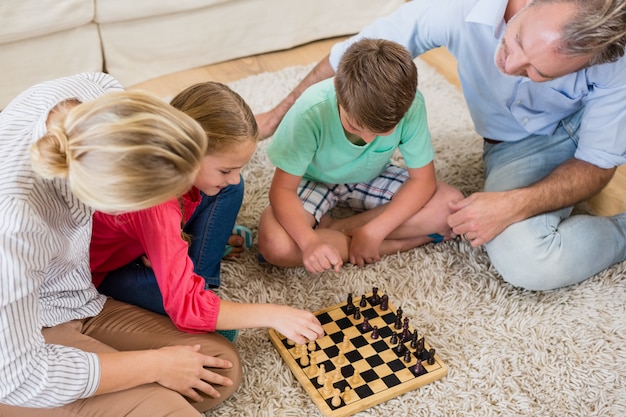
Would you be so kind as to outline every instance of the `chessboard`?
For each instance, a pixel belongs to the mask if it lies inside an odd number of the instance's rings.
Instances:
[[[346,417],[437,380],[447,375],[447,367],[425,340],[424,335],[412,327],[400,308],[396,309],[385,294],[379,294],[375,287],[371,293],[362,295],[360,301],[355,303],[350,293],[346,301],[316,312],[325,332],[323,337],[306,345],[297,345],[273,329],[269,329],[270,340],[301,385],[325,417]]]

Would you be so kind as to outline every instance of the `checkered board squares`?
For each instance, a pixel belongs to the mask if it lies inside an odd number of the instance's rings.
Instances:
[[[357,301],[354,306],[359,306],[361,315],[360,319],[355,319],[353,313],[349,313],[344,302],[315,313],[325,329],[325,336],[309,345],[297,346],[273,329],[269,331],[270,339],[292,372],[325,417],[346,417],[439,379],[447,374],[447,368],[436,353],[431,357],[430,348],[424,340],[424,348],[421,352],[411,347],[408,341],[404,343],[410,353],[410,361],[406,363],[405,352],[400,353],[396,351],[397,344],[391,343],[392,333],[403,331],[394,329],[397,311],[390,301],[388,310],[382,311],[379,305],[372,305],[372,294],[368,294],[366,306],[360,307]],[[378,327],[379,338],[373,340],[371,331],[362,330],[363,317],[367,317],[370,325]],[[319,370],[323,365],[325,380],[318,381]],[[303,355],[308,358],[302,365]],[[422,366],[416,367],[419,358]],[[411,334],[416,330],[409,326]]]

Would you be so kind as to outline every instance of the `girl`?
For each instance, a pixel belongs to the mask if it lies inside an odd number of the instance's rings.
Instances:
[[[311,312],[270,304],[244,304],[222,300],[208,288],[219,286],[219,264],[243,199],[243,185],[240,172],[255,151],[258,138],[258,129],[252,111],[240,96],[223,84],[208,82],[189,87],[174,98],[171,104],[200,123],[208,138],[207,150],[192,186],[181,198],[174,198],[158,206],[136,212],[118,215],[95,213],[91,249],[91,265],[96,286],[105,294],[159,313],[169,315],[178,329],[188,332],[212,332],[219,330],[259,327],[271,327],[300,344],[323,336],[322,326]],[[147,262],[141,259],[145,255]]]

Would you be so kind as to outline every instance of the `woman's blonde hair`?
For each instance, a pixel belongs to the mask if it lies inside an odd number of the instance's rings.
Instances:
[[[185,192],[191,187],[207,148],[207,138],[200,126],[190,117],[169,105],[156,96],[143,92],[110,92],[96,99],[68,109],[60,109],[59,117],[51,119],[48,132],[32,146],[31,152],[33,169],[45,179],[66,178],[75,196],[96,210],[110,213],[136,211],[154,206]]]
[[[241,96],[225,85],[217,82],[205,82],[190,86],[182,91],[171,100],[171,105],[187,114],[199,123],[204,130],[208,139],[207,154],[223,151],[243,143],[256,143],[259,139],[259,130],[253,112]]]

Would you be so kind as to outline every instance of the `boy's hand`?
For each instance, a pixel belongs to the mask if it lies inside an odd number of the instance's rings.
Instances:
[[[374,263],[381,260],[380,251],[379,253],[380,247],[384,238],[375,235],[369,234],[365,228],[361,227],[351,230],[350,255],[350,263],[362,267],[366,264]]]
[[[280,306],[280,308],[275,310],[276,314],[274,316],[272,327],[286,337],[298,344],[304,344],[309,341],[318,339],[324,335],[324,331],[319,321],[315,315],[308,311],[302,310],[287,306]]]
[[[303,249],[303,264],[308,271],[312,273],[320,273],[326,270],[331,269],[338,273],[343,263],[341,255],[335,247],[321,241],[319,241]]]

